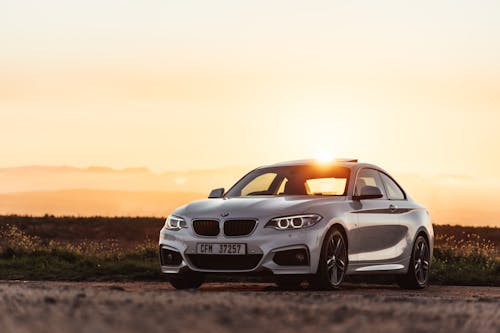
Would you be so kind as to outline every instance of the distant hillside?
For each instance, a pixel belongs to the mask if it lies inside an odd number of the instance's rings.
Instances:
[[[207,194],[188,192],[176,192],[124,191],[75,189],[77,190],[43,191],[35,192],[0,194],[0,214],[42,215],[46,214],[92,216],[98,215],[109,216],[155,216],[162,217],[167,215],[175,208],[193,200],[205,198]]]
[[[163,216],[175,207],[199,198],[205,198],[211,189],[219,187],[228,188],[252,168],[236,167],[176,172],[155,173],[145,168],[114,169],[100,166],[86,168],[43,166],[29,166],[27,167],[0,168],[0,214],[24,214],[35,215],[54,214],[58,215]],[[439,224],[486,226],[500,226],[500,206],[498,202],[500,190],[500,179],[469,177],[462,175],[446,175],[424,176],[416,174],[395,174],[394,176],[413,198],[428,208],[434,223]]]
[[[0,193],[44,191],[54,191],[66,189],[78,189],[82,188],[104,190],[135,191],[184,192],[198,192],[208,194],[211,189],[219,187],[229,187],[251,169],[242,167],[230,167],[217,169],[195,170],[189,170],[181,172],[169,172],[159,173],[153,172],[146,168],[113,169],[108,167],[96,166],[87,168],[47,166],[27,166],[23,167],[0,168]]]

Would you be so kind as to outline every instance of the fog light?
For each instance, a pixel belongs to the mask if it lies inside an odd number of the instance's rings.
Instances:
[[[177,266],[181,264],[182,262],[182,258],[179,252],[175,251],[165,248],[161,247],[163,248],[160,248],[160,257],[161,265],[164,266]]]
[[[302,262],[306,261],[304,260],[306,259],[304,254],[302,253],[297,253],[296,256],[295,255],[297,261],[302,263]]]
[[[305,266],[309,265],[309,257],[308,253],[306,249],[300,248],[302,249],[294,249],[288,250],[278,251],[274,254],[273,261],[277,264],[283,266]]]

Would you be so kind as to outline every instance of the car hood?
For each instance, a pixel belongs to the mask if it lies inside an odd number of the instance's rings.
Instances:
[[[331,203],[345,200],[345,197],[322,197],[300,196],[260,196],[258,197],[243,197],[235,198],[207,199],[193,202],[174,211],[174,215],[177,215],[193,219],[196,218],[218,218],[222,217],[229,218],[255,218],[279,216],[308,213],[315,213],[313,209],[316,205],[320,206]]]

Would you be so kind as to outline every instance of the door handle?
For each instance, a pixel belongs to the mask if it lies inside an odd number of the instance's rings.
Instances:
[[[391,204],[389,205],[389,209],[391,212],[395,212],[397,209],[398,208],[397,205]]]

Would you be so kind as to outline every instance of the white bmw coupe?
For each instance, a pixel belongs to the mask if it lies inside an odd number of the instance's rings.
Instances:
[[[246,175],[227,191],[221,188],[213,190],[207,199],[190,203],[175,210],[168,218],[160,233],[160,258],[161,270],[176,289],[198,288],[208,274],[242,274],[267,273],[273,275],[278,287],[293,288],[308,280],[310,287],[318,289],[338,289],[347,275],[366,274],[397,274],[397,280],[403,288],[424,288],[428,283],[434,240],[433,230],[428,211],[409,197],[408,193],[384,170],[374,165],[359,163],[355,160],[338,160],[328,163],[319,163],[313,159],[281,163],[257,168]]]

